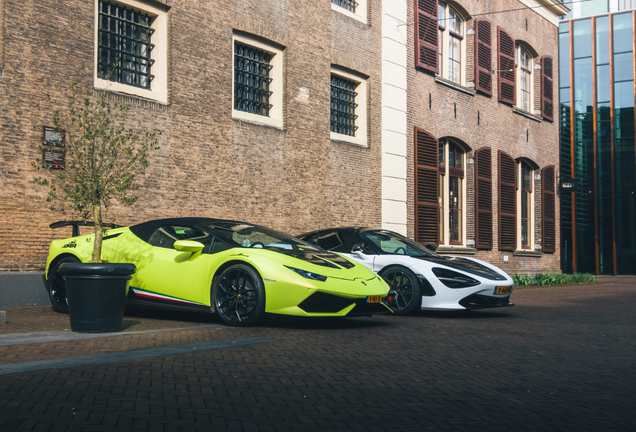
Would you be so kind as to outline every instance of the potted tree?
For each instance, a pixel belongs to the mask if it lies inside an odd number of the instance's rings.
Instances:
[[[135,181],[135,175],[141,173],[147,166],[150,153],[158,148],[158,136],[162,133],[157,128],[142,133],[141,123],[137,128],[131,127],[128,118],[130,105],[110,102],[109,92],[102,90],[83,90],[76,82],[70,86],[69,100],[64,110],[55,110],[52,119],[54,134],[63,139],[63,147],[52,148],[55,144],[44,139],[37,145],[44,146],[43,152],[64,152],[63,169],[56,169],[43,158],[32,164],[41,176],[33,178],[37,184],[48,189],[47,201],[52,211],[60,211],[67,215],[73,213],[85,221],[91,221],[94,228],[92,257],[89,263],[65,263],[58,268],[66,283],[66,295],[72,331],[85,332],[98,332],[119,331],[122,322],[129,280],[135,271],[135,264],[102,262],[102,242],[104,234],[102,214],[115,201],[125,206],[132,206],[137,200],[136,192],[139,186]],[[49,102],[54,101],[47,95]]]

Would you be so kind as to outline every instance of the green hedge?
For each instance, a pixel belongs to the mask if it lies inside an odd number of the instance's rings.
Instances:
[[[575,274],[538,274],[534,276],[527,276],[515,274],[511,275],[515,286],[539,286],[576,283],[588,283],[595,282],[597,278],[593,275],[588,273],[579,273]]]

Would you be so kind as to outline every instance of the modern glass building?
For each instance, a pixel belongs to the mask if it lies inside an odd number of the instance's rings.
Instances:
[[[559,31],[560,69],[560,135],[561,234],[562,271],[567,272],[588,272],[596,274],[636,274],[636,164],[634,78],[636,66],[634,54],[636,42],[636,11],[631,11],[561,21]]]

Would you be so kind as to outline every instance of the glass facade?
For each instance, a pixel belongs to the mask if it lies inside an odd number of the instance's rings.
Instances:
[[[562,271],[567,272],[587,272],[599,274],[636,274],[636,168],[634,116],[634,46],[633,11],[562,22],[559,29],[560,67],[560,114],[561,179],[575,177],[575,193],[563,192],[561,198],[561,219]]]

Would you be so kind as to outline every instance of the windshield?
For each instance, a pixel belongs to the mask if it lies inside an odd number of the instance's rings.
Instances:
[[[269,229],[265,227],[235,222],[214,222],[201,225],[221,238],[234,247],[251,248],[272,250],[322,266],[338,268],[334,263],[346,268],[350,268],[354,265],[338,255],[323,250],[316,246],[286,234]]]
[[[425,247],[405,237],[391,231],[379,230],[373,231],[364,231],[360,234],[363,239],[374,245],[386,254],[406,255],[416,257],[437,257],[437,255]]]

